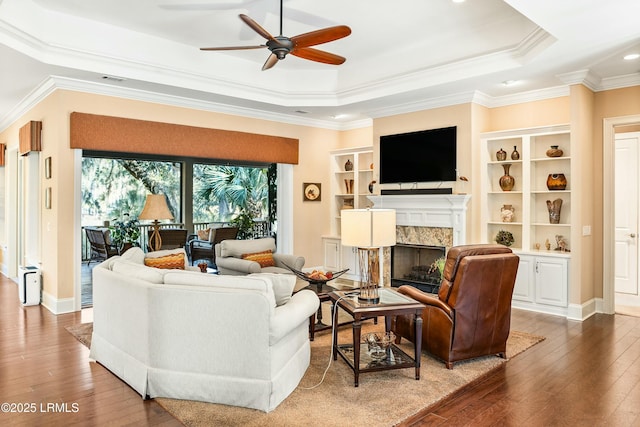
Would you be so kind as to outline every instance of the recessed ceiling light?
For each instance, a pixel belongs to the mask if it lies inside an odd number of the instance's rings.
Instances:
[[[451,0],[455,3],[461,3],[465,2],[465,0]]]
[[[303,110],[295,110],[296,113],[301,114],[307,114],[310,112]]]
[[[518,83],[518,81],[516,80],[506,80],[501,83],[505,86],[512,86]]]
[[[640,58],[640,54],[638,53],[633,53],[624,56],[624,60],[634,60]]]
[[[337,114],[330,116],[334,119],[342,119],[348,117],[348,115],[346,114]]]

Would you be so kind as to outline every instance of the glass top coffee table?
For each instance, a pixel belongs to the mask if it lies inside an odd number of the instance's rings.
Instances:
[[[390,288],[379,288],[380,302],[376,304],[364,303],[358,300],[357,292],[341,291],[334,291],[329,294],[334,306],[333,313],[335,323],[337,319],[339,307],[353,316],[353,342],[348,344],[338,344],[337,328],[333,332],[333,359],[337,360],[338,353],[354,372],[354,386],[359,387],[359,373],[370,372],[393,369],[400,369],[414,367],[416,380],[420,380],[420,362],[422,331],[422,312],[425,306],[419,302],[400,293]],[[385,316],[385,330],[390,332],[391,318],[395,315],[413,315],[415,319],[415,333],[414,354],[412,358],[392,342],[383,360],[373,359],[360,349],[367,344],[361,344],[361,324],[362,320],[376,316]]]

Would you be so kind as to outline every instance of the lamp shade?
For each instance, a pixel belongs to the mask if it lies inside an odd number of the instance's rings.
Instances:
[[[353,209],[353,210],[341,210],[341,243],[346,246],[352,246],[362,248],[372,248],[388,246],[392,246],[396,244],[396,212],[392,209]]]
[[[143,209],[138,218],[141,220],[153,220],[174,219],[166,203],[166,196],[163,194],[148,194]]]

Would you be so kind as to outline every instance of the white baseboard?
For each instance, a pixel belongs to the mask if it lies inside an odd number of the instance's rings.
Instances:
[[[581,304],[569,304],[567,315],[567,318],[571,320],[583,321],[597,313],[597,306],[595,298]]]
[[[43,291],[42,296],[42,305],[54,314],[61,314],[70,313],[75,311],[75,298],[71,298],[57,299],[50,294]]]

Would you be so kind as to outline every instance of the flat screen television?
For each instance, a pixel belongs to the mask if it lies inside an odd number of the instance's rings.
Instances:
[[[434,129],[384,136],[380,136],[380,184],[453,181],[457,179],[456,171],[457,139],[457,127],[452,127]]]

